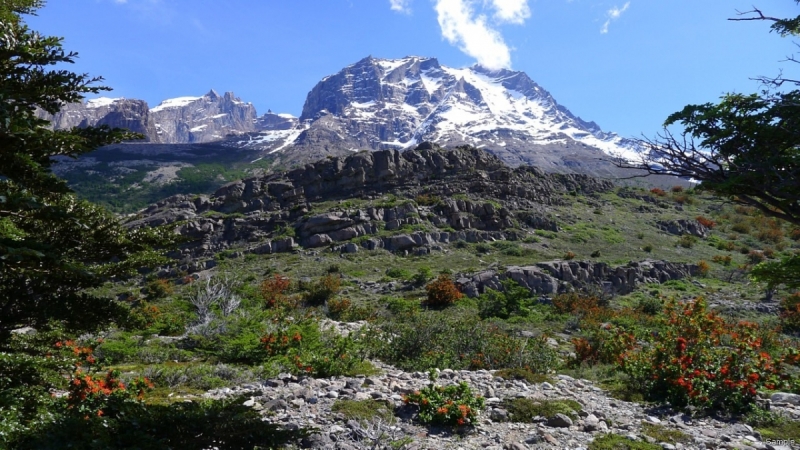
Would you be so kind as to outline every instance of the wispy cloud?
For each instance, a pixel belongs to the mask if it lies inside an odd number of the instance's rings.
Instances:
[[[410,6],[411,0],[390,0],[390,6],[391,10],[406,14],[410,14],[411,10]]]
[[[461,51],[477,60],[479,64],[491,69],[506,68],[510,66],[510,51],[499,32],[489,26],[485,15],[477,15],[472,7],[472,2],[468,0],[436,0],[435,8],[439,24],[441,28],[443,37],[452,44],[458,46]]]
[[[600,31],[601,34],[605,34],[608,33],[609,26],[612,21],[616,20],[628,9],[630,5],[630,1],[628,1],[620,8],[615,6],[607,11],[606,16],[607,18],[602,27]]]
[[[492,5],[496,11],[494,16],[498,21],[516,24],[522,24],[530,17],[531,13],[528,3],[528,0],[491,0]]]

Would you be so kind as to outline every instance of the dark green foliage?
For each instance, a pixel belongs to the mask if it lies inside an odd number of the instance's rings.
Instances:
[[[497,291],[490,289],[479,297],[480,316],[483,318],[498,317],[498,318],[507,319],[513,315],[526,316],[530,312],[529,308],[533,301],[530,291],[516,283],[514,280],[508,279],[502,281],[503,291]]]
[[[20,435],[10,443],[10,447],[22,449],[57,449],[68,448],[105,449],[123,449],[216,448],[250,450],[254,448],[277,448],[298,440],[308,433],[304,430],[288,431],[263,421],[259,412],[242,405],[246,398],[233,398],[224,400],[205,400],[197,402],[184,402],[167,405],[145,405],[137,403],[122,404],[124,413],[113,419],[97,417],[85,419],[58,415],[52,423],[45,423],[31,431]]]
[[[62,50],[60,38],[40,36],[23,25],[16,14],[33,11],[42,4],[32,0],[15,0],[0,4],[0,16],[5,17],[0,35],[0,99],[0,147],[2,154],[0,161],[0,340],[5,339],[9,330],[20,325],[43,326],[49,319],[60,319],[73,328],[91,329],[120,316],[121,312],[112,301],[85,293],[86,289],[98,286],[105,280],[127,276],[144,266],[151,266],[163,261],[151,246],[170,243],[167,234],[148,229],[129,231],[120,226],[115,218],[99,207],[76,199],[65,184],[50,172],[54,157],[76,157],[103,145],[137,137],[132,134],[103,127],[53,131],[47,129],[47,121],[37,117],[37,108],[53,114],[64,104],[79,101],[86,93],[97,93],[106,88],[90,86],[100,80],[52,67],[72,63],[76,55]]]

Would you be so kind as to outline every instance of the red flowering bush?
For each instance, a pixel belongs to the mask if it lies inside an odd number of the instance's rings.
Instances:
[[[263,281],[260,287],[260,292],[266,308],[287,307],[291,307],[293,305],[286,293],[291,284],[291,280],[287,277],[276,274],[271,278]]]
[[[445,274],[441,274],[437,279],[426,286],[427,296],[427,304],[431,307],[447,307],[463,297],[463,295],[449,276]]]
[[[403,398],[404,403],[417,405],[419,408],[418,419],[425,424],[463,426],[473,424],[477,418],[477,413],[484,408],[484,398],[479,395],[474,395],[469,387],[464,381],[459,384],[444,387],[432,384]]]
[[[790,375],[788,366],[800,363],[800,354],[796,348],[778,344],[773,333],[759,329],[758,325],[746,322],[728,323],[715,313],[707,311],[706,304],[702,297],[682,305],[673,302],[667,305],[666,314],[659,332],[654,335],[646,345],[637,346],[621,355],[619,362],[620,368],[642,387],[645,394],[655,400],[664,400],[677,407],[691,405],[702,408],[737,412],[749,409],[754,403],[758,389],[798,389],[796,378]],[[767,352],[767,346],[776,348],[774,356]]]

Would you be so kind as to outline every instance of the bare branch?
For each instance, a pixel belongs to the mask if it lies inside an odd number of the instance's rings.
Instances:
[[[780,21],[783,19],[767,16],[765,16],[762,11],[757,8],[753,7],[753,10],[749,11],[741,12],[737,10],[737,15],[742,16],[749,14],[755,14],[758,16],[754,17],[729,18],[726,20],[733,21],[743,21],[766,20],[776,22]]]

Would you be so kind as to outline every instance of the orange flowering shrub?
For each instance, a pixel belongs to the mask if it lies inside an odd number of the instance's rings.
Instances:
[[[447,307],[463,297],[463,295],[449,276],[445,274],[441,274],[438,278],[426,286],[427,296],[427,304],[431,307]]]
[[[56,350],[66,353],[70,353],[75,357],[74,370],[70,377],[68,390],[67,407],[70,413],[88,420],[92,417],[116,417],[120,411],[123,403],[132,399],[141,400],[146,390],[152,389],[153,385],[147,378],[138,378],[133,380],[129,388],[119,379],[120,372],[116,370],[110,370],[103,373],[97,368],[92,346],[81,346],[71,340],[55,342],[54,346]],[[97,341],[102,344],[102,339]]]
[[[728,266],[730,265],[732,261],[732,257],[729,255],[716,255],[712,257],[712,261],[723,265]]]
[[[331,299],[326,302],[329,316],[333,318],[339,318],[352,307],[352,301],[346,298],[342,298],[340,299]]]
[[[650,193],[661,197],[666,195],[666,193],[663,189],[659,188],[652,188],[650,191]]]
[[[700,260],[697,265],[698,271],[701,276],[706,276],[710,270],[710,266],[708,262],[704,260]]]
[[[697,222],[707,228],[712,229],[716,226],[716,222],[710,219],[706,218],[702,216],[698,216],[695,218]]]
[[[432,384],[403,398],[404,403],[419,406],[418,418],[422,423],[427,424],[459,426],[464,426],[473,424],[477,418],[477,413],[484,408],[484,398],[479,395],[473,394],[470,388],[464,381],[459,384],[445,387]]]
[[[738,412],[748,410],[754,403],[759,389],[795,389],[799,387],[796,378],[790,375],[789,366],[800,363],[800,351],[788,345],[777,345],[774,333],[759,329],[757,324],[747,322],[729,323],[712,311],[707,311],[706,303],[702,298],[684,304],[668,303],[660,331],[651,337],[647,345],[637,346],[621,355],[618,366],[652,399],[667,401],[678,408],[690,405],[703,408]],[[770,354],[767,347],[774,347],[777,357]]]

